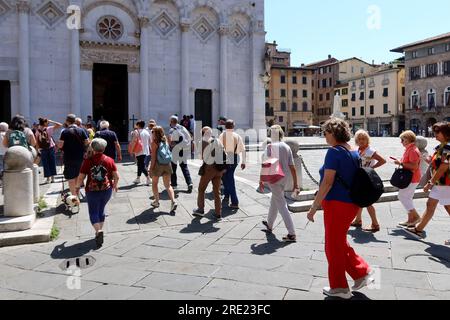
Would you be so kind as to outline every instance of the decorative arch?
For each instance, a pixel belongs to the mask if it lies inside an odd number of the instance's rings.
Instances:
[[[245,16],[251,21],[253,21],[253,17],[250,9],[247,7],[241,5],[237,5],[228,10],[227,14],[227,18],[230,19],[233,15],[237,15],[240,14]]]
[[[192,17],[192,13],[197,9],[202,8],[207,8],[211,10],[216,16],[219,22],[219,24],[223,24],[226,23],[226,19],[222,9],[218,3],[217,1],[207,0],[195,0],[188,6],[187,11],[187,18],[191,18]]]
[[[101,6],[108,5],[116,7],[122,10],[128,14],[133,21],[135,25],[136,30],[139,30],[139,20],[137,14],[137,12],[133,12],[129,7],[121,3],[109,0],[103,0],[101,1],[97,1],[93,2],[82,9],[82,17],[83,17],[87,16],[89,12],[96,8]]]
[[[177,8],[180,18],[184,18],[186,15],[186,7],[183,2],[182,0],[151,0],[151,2],[152,4],[163,3],[167,2],[172,4]]]

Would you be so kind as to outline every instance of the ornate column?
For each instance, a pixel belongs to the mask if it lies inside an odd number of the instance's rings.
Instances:
[[[71,72],[71,113],[81,117],[81,82],[80,59],[80,49],[79,34],[79,30],[74,29],[70,31],[71,33]]]
[[[250,124],[253,129],[258,130],[266,129],[265,118],[265,107],[264,84],[263,80],[265,72],[264,60],[265,58],[265,39],[264,22],[261,18],[261,20],[252,21],[251,41],[250,45],[251,63],[250,69],[251,79],[251,105]]]
[[[20,92],[19,105],[19,111],[25,118],[29,119],[31,118],[30,109],[30,79],[29,56],[29,18],[30,6],[28,1],[19,1],[17,4],[17,8],[19,16],[19,88]]]
[[[189,102],[190,100],[190,91],[189,64],[189,36],[190,24],[187,20],[183,19],[180,24],[181,32],[181,111],[180,116],[190,114],[190,106]]]
[[[220,93],[219,98],[220,96],[220,115],[223,116],[228,117],[228,87],[227,89],[228,75],[227,54],[229,29],[228,25],[221,25],[219,29],[220,41]]]
[[[140,39],[140,95],[140,116],[144,121],[148,121],[149,97],[149,63],[148,59],[149,51],[149,47],[148,43],[149,39],[149,27],[150,29],[149,19],[144,16],[139,18],[140,26],[141,30]]]
[[[71,49],[70,52],[70,70],[71,92],[70,94],[71,108],[70,112],[82,118],[81,111],[81,78],[80,55],[80,30],[77,28],[73,28],[70,31],[71,44],[70,42]],[[70,4],[75,6],[81,7],[81,2],[78,0],[70,0]]]

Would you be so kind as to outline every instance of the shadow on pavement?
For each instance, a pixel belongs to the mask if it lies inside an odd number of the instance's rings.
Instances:
[[[419,241],[429,246],[429,248],[423,250],[430,255],[429,259],[435,262],[443,264],[445,267],[450,268],[450,247],[436,244],[424,241],[424,240],[426,237],[426,232],[424,232],[425,238],[421,239],[416,238],[412,235],[403,229],[396,229],[391,231],[390,235],[395,236],[405,236],[405,239],[408,240]]]
[[[211,220],[205,223],[201,223],[202,218],[196,218],[192,220],[190,224],[189,224],[184,228],[180,230],[180,233],[194,233],[209,234],[214,233],[220,230],[221,229],[214,226],[215,220],[213,211],[212,210],[206,215],[211,216]]]
[[[357,228],[358,229],[349,230],[348,234],[352,236],[354,242],[358,244],[377,243],[388,243],[388,241],[383,241],[376,239],[375,234],[369,232],[365,232],[361,229]]]
[[[442,245],[438,245],[431,243],[427,242],[423,242],[429,246],[429,248],[425,249],[425,253],[426,252],[432,256],[428,258],[435,262],[443,264],[445,266],[450,269],[450,248],[446,246]]]
[[[71,246],[66,247],[66,242],[56,246],[55,247],[50,255],[54,259],[67,259],[80,257],[96,249],[96,244],[95,239],[91,239],[84,242],[78,243]]]
[[[152,208],[143,212],[139,215],[127,220],[127,224],[149,224],[157,221],[158,217],[166,215],[168,216],[172,216],[176,215],[174,213],[160,212],[155,212],[153,208]]]
[[[127,186],[122,186],[117,189],[120,191],[126,191],[135,189],[139,187],[140,186],[136,184],[132,184]]]
[[[257,245],[255,244],[251,245],[252,254],[259,255],[269,255],[275,253],[278,249],[283,248],[291,244],[292,243],[287,243],[279,240],[276,238],[274,234],[270,233],[265,230],[261,231],[266,233],[267,243],[265,243]]]
[[[364,294],[359,292],[352,292],[353,296],[350,300],[349,298],[350,301],[371,301],[371,299]],[[324,301],[344,301],[346,300],[341,298],[335,297],[326,297],[325,296]]]

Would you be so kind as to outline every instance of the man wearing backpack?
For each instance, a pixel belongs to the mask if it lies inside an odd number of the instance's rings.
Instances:
[[[202,155],[203,163],[200,174],[201,178],[199,184],[199,188],[197,202],[198,207],[193,214],[198,217],[203,217],[205,213],[205,192],[209,183],[212,182],[213,186],[215,209],[215,216],[219,221],[221,218],[221,207],[220,188],[222,176],[226,169],[226,155],[224,155],[224,148],[221,142],[217,139],[212,139],[212,130],[209,126],[202,129]]]
[[[170,119],[170,129],[168,137],[168,141],[173,155],[172,164],[172,170],[171,183],[172,187],[177,188],[177,176],[176,172],[178,163],[180,165],[183,175],[188,186],[188,193],[191,193],[193,190],[193,185],[187,163],[187,160],[191,153],[191,137],[189,131],[178,123],[178,117],[173,115]]]
[[[67,128],[62,132],[58,144],[59,148],[63,150],[64,177],[68,182],[70,191],[73,195],[77,195],[76,186],[76,180],[79,174],[84,157],[86,149],[89,144],[89,140],[86,132],[75,124],[76,116],[72,114],[69,114],[66,119]]]

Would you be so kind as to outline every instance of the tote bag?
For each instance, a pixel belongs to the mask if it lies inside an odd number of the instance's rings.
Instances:
[[[262,165],[260,177],[261,181],[271,184],[275,184],[281,180],[285,177],[285,175],[282,169],[279,159],[272,157],[270,157],[262,163]],[[269,150],[271,154],[271,147]]]
[[[138,154],[142,152],[143,150],[143,144],[141,139],[140,134],[138,130],[136,130],[137,135],[136,133],[137,140],[136,138],[129,144],[128,148],[128,152],[131,154]]]

